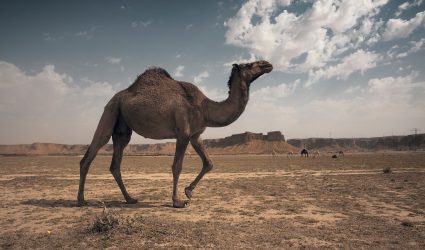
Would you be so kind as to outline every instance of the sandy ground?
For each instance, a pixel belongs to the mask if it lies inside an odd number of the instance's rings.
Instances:
[[[150,249],[155,248],[168,248],[261,249],[288,248],[311,249],[319,248],[348,249],[425,249],[425,153],[375,153],[346,155],[342,158],[332,159],[327,155],[317,159],[296,157],[289,159],[284,156],[213,156],[215,168],[200,182],[188,207],[183,209],[171,208],[172,177],[171,168],[172,157],[125,157],[122,166],[123,178],[129,193],[140,202],[133,205],[126,204],[109,170],[110,156],[98,156],[90,169],[86,186],[87,207],[75,207],[79,176],[79,157],[0,157],[0,249],[19,248],[44,249],[99,248],[120,249],[134,247]],[[102,201],[120,223],[108,231],[99,233],[91,231],[95,219],[102,214]],[[180,181],[180,192],[183,197],[183,188],[193,180],[200,169],[201,164],[197,157],[186,158]],[[387,166],[393,171],[389,175],[382,172]]]

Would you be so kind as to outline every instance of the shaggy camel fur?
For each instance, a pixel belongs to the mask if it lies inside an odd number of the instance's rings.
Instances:
[[[233,123],[243,112],[248,101],[250,84],[263,74],[271,72],[274,67],[265,60],[244,64],[234,64],[228,83],[229,95],[227,99],[220,102],[216,102],[209,99],[193,84],[175,80],[162,68],[152,68],[147,70],[137,78],[133,84],[126,89],[117,93],[106,105],[91,143],[80,164],[80,176],[79,189],[77,198],[79,207],[86,204],[84,197],[84,187],[87,174],[90,166],[100,148],[107,143],[112,136],[114,150],[110,170],[128,204],[138,202],[128,194],[122,180],[120,166],[124,149],[129,142],[133,131],[147,138],[156,139],[167,139],[176,138],[176,150],[172,166],[173,180],[173,191],[172,195],[173,207],[182,208],[188,204],[188,200],[183,200],[179,198],[177,187],[185,152],[189,142],[202,160],[203,166],[199,174],[190,185],[185,188],[185,194],[190,201],[194,189],[203,176],[213,168],[212,162],[206,151],[200,136],[207,127],[222,127]]]

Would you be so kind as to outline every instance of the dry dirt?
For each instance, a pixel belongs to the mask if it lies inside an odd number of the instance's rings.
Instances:
[[[132,205],[125,204],[117,185],[108,171],[110,156],[99,156],[94,162],[88,176],[86,191],[88,206],[80,208],[75,206],[79,175],[79,157],[0,157],[0,249],[18,248],[45,249],[128,248],[133,247],[150,249],[155,248],[173,249],[188,248],[240,249],[313,248],[350,249],[425,249],[425,153],[375,153],[346,155],[342,158],[332,159],[327,155],[317,159],[296,157],[289,159],[284,156],[212,156],[216,167],[200,182],[188,207],[183,209],[170,208],[172,182],[171,167],[172,157],[125,157],[122,166],[124,181],[131,195],[139,199],[139,203]],[[118,224],[106,232],[95,232],[91,229],[96,218],[102,214],[102,202],[107,206],[107,211],[118,219]],[[186,157],[180,183],[180,192],[196,175],[200,168],[200,160]],[[392,173],[384,174],[382,169],[391,167]]]

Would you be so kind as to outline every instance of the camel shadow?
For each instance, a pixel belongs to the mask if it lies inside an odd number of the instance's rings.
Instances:
[[[91,200],[86,200],[87,204],[83,207],[99,207],[97,208],[103,207],[102,201],[106,207],[111,208],[152,208],[156,207],[165,206],[165,204],[155,204],[143,202],[139,202],[135,204],[128,204],[123,201],[117,201],[111,200],[107,201]],[[76,200],[62,199],[30,199],[21,202],[21,204],[26,205],[39,206],[37,207],[50,208],[60,207],[67,208],[78,208]]]

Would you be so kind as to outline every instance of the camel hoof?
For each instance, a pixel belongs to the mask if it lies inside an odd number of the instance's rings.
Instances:
[[[186,187],[185,190],[185,194],[189,200],[192,198],[192,190],[188,187]]]
[[[129,198],[127,200],[126,198],[126,203],[129,204],[135,204],[139,201],[137,199]]]
[[[84,200],[78,200],[77,203],[78,208],[79,207],[86,206],[87,204],[88,203]]]
[[[188,203],[188,201],[178,200],[173,200],[173,207],[176,208],[186,208],[184,207],[188,206],[189,201]]]

